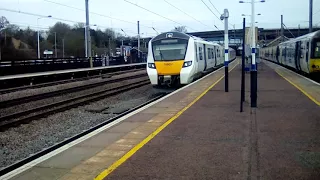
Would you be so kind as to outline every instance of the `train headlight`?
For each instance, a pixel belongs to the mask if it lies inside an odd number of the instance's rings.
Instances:
[[[157,68],[156,67],[154,63],[148,63],[148,67],[153,69]]]
[[[186,61],[185,63],[184,61],[183,67],[188,67],[192,65],[192,61]]]

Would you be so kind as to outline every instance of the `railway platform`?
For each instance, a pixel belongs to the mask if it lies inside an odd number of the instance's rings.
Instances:
[[[123,70],[135,69],[142,68],[146,67],[146,63],[135,63],[131,64],[125,64],[119,65],[105,66],[89,68],[68,69],[62,70],[49,71],[30,73],[19,74],[0,76],[0,83],[1,89],[14,87],[24,85],[32,85],[36,82],[42,82],[40,83],[48,82],[61,79],[61,80],[77,78],[82,77],[87,77],[95,75],[100,75],[100,76],[106,73],[118,71]]]
[[[224,68],[220,69],[193,83],[177,91],[115,121],[83,137],[1,177],[5,179],[57,179],[61,180],[74,179],[320,179],[320,113],[320,84],[303,77],[284,68],[266,61],[260,63],[258,71],[258,108],[250,108],[249,82],[250,76],[246,74],[246,94],[243,113],[239,112],[240,100],[240,70],[239,59],[230,63],[229,86],[229,92],[224,92]]]

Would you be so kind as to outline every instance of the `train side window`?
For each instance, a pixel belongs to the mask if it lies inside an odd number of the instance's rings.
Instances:
[[[214,58],[214,49],[211,49],[211,54],[213,60]]]
[[[203,57],[202,47],[199,47],[199,60],[202,60],[203,59],[202,55]]]
[[[196,55],[196,59],[197,63],[199,58],[198,57],[198,49],[196,44],[195,45]]]
[[[213,58],[211,56],[211,48],[209,48],[207,49],[208,53],[208,59],[209,59]]]
[[[309,59],[309,42],[307,42],[306,51],[306,61],[307,63],[309,61],[308,57]]]

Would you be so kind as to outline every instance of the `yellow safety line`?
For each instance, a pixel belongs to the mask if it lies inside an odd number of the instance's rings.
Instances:
[[[128,152],[118,160],[115,162],[105,170],[96,177],[95,180],[102,180],[106,177],[118,167],[128,159],[134,154],[147,143],[152,139],[159,133],[167,126],[176,119],[185,111],[189,108],[194,104],[202,97],[212,88],[219,82],[224,78],[224,75],[220,78],[202,93],[194,100],[184,108],[168,120],[147,137],[134,147]],[[233,70],[238,64],[236,64],[229,72]]]
[[[320,102],[318,101],[314,98],[308,93],[305,91],[300,87],[291,81],[282,74],[278,71],[280,70],[275,70],[277,73],[278,74],[287,81],[299,90],[311,100],[319,106],[320,106]]]

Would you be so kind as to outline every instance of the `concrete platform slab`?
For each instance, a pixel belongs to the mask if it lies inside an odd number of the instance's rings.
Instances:
[[[91,180],[95,178],[95,175],[94,174],[90,174],[76,173],[69,173],[58,179],[59,180]]]
[[[78,164],[82,161],[90,157],[100,151],[101,151],[101,148],[89,147],[75,147],[70,149],[69,149],[64,152],[53,157],[44,162],[36,166],[40,167],[57,168],[66,169],[70,169]]]
[[[82,147],[92,147],[99,148],[100,150],[109,145],[117,140],[121,137],[125,135],[125,132],[118,132],[121,130],[117,129],[116,132],[108,132],[108,130],[104,132],[92,137],[85,141],[77,145],[77,146]]]
[[[52,168],[40,167],[36,167],[31,170],[27,171],[19,176],[14,178],[17,180],[48,180],[57,179],[65,174],[68,170],[66,169]]]
[[[136,114],[130,117],[126,122],[145,122],[149,120],[158,114],[159,113],[140,113]]]
[[[123,122],[119,124],[107,131],[109,133],[124,133],[129,132],[134,129],[138,127],[138,126],[143,124],[143,122]]]

